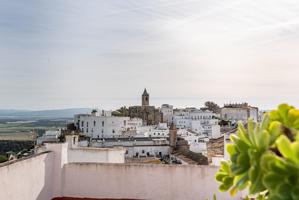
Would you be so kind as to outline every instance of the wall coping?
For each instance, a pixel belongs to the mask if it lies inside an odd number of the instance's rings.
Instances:
[[[219,169],[219,166],[207,165],[177,165],[159,164],[155,164],[137,163],[99,163],[91,162],[93,163],[81,162],[71,162],[73,163],[68,163],[64,165],[75,166],[83,165],[92,166],[107,166],[126,167],[137,167],[156,168],[197,168],[206,169],[208,168]]]
[[[23,161],[28,160],[32,158],[34,158],[40,156],[44,154],[52,153],[52,151],[46,151],[39,153],[31,155],[32,156],[25,157],[18,159],[9,161],[2,163],[0,163],[0,168],[3,167],[7,166]]]

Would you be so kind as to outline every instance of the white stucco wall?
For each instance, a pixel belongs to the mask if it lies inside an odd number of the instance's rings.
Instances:
[[[124,157],[126,150],[123,148],[102,148],[81,147],[77,148],[73,148],[68,150],[68,161],[69,163],[76,162],[81,162],[106,163],[125,163],[125,155]]]
[[[138,153],[139,158],[141,156],[147,157],[148,152],[149,154],[149,156],[155,156],[157,157],[162,156],[169,155],[169,146],[167,145],[168,146],[164,145],[166,146],[139,146],[125,147],[127,150],[127,152],[125,156],[129,158],[135,157]]]
[[[189,165],[161,165],[121,164],[96,164],[88,163],[84,164],[80,163],[72,163],[64,166],[64,180],[63,196],[85,197],[108,198],[134,198],[138,199],[167,200],[203,200],[207,198],[212,198],[215,191],[219,200],[229,200],[240,199],[240,196],[232,197],[225,193],[218,193],[218,185],[215,181],[214,176],[218,169],[218,167]]]
[[[53,176],[56,176],[53,172],[53,166],[51,163],[53,162],[54,154],[52,153],[44,153],[31,158],[30,158],[6,165],[0,165],[0,199],[3,200],[48,200],[52,198],[53,188]]]

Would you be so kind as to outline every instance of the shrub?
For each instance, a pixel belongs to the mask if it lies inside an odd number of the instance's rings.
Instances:
[[[0,163],[8,161],[7,157],[3,155],[0,155]]]
[[[257,199],[278,200],[298,200],[299,198],[299,110],[286,104],[280,104],[278,109],[265,114],[261,123],[257,124],[248,119],[247,129],[241,122],[239,124],[237,133],[230,136],[232,143],[227,145],[227,151],[230,157],[230,160],[222,162],[220,169],[216,175],[216,179],[220,184],[219,190],[224,192],[229,191],[232,196],[237,192],[246,188],[249,188],[249,194],[258,196]]]

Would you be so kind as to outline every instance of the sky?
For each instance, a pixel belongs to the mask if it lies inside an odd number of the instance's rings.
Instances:
[[[166,103],[179,107],[200,107],[207,101],[214,101],[221,106],[225,103],[236,102],[247,102],[262,109],[271,109],[284,102],[294,105],[299,107],[299,80],[299,2],[294,0],[150,0],[27,0],[0,0],[0,109],[50,109],[84,107],[97,107],[105,109],[114,109],[124,105],[137,105],[141,103],[141,95],[145,86],[150,94],[150,104],[157,106]]]

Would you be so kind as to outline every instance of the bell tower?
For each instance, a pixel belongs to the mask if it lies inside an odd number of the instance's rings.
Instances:
[[[142,95],[142,106],[149,106],[149,95],[145,87],[143,94]]]

